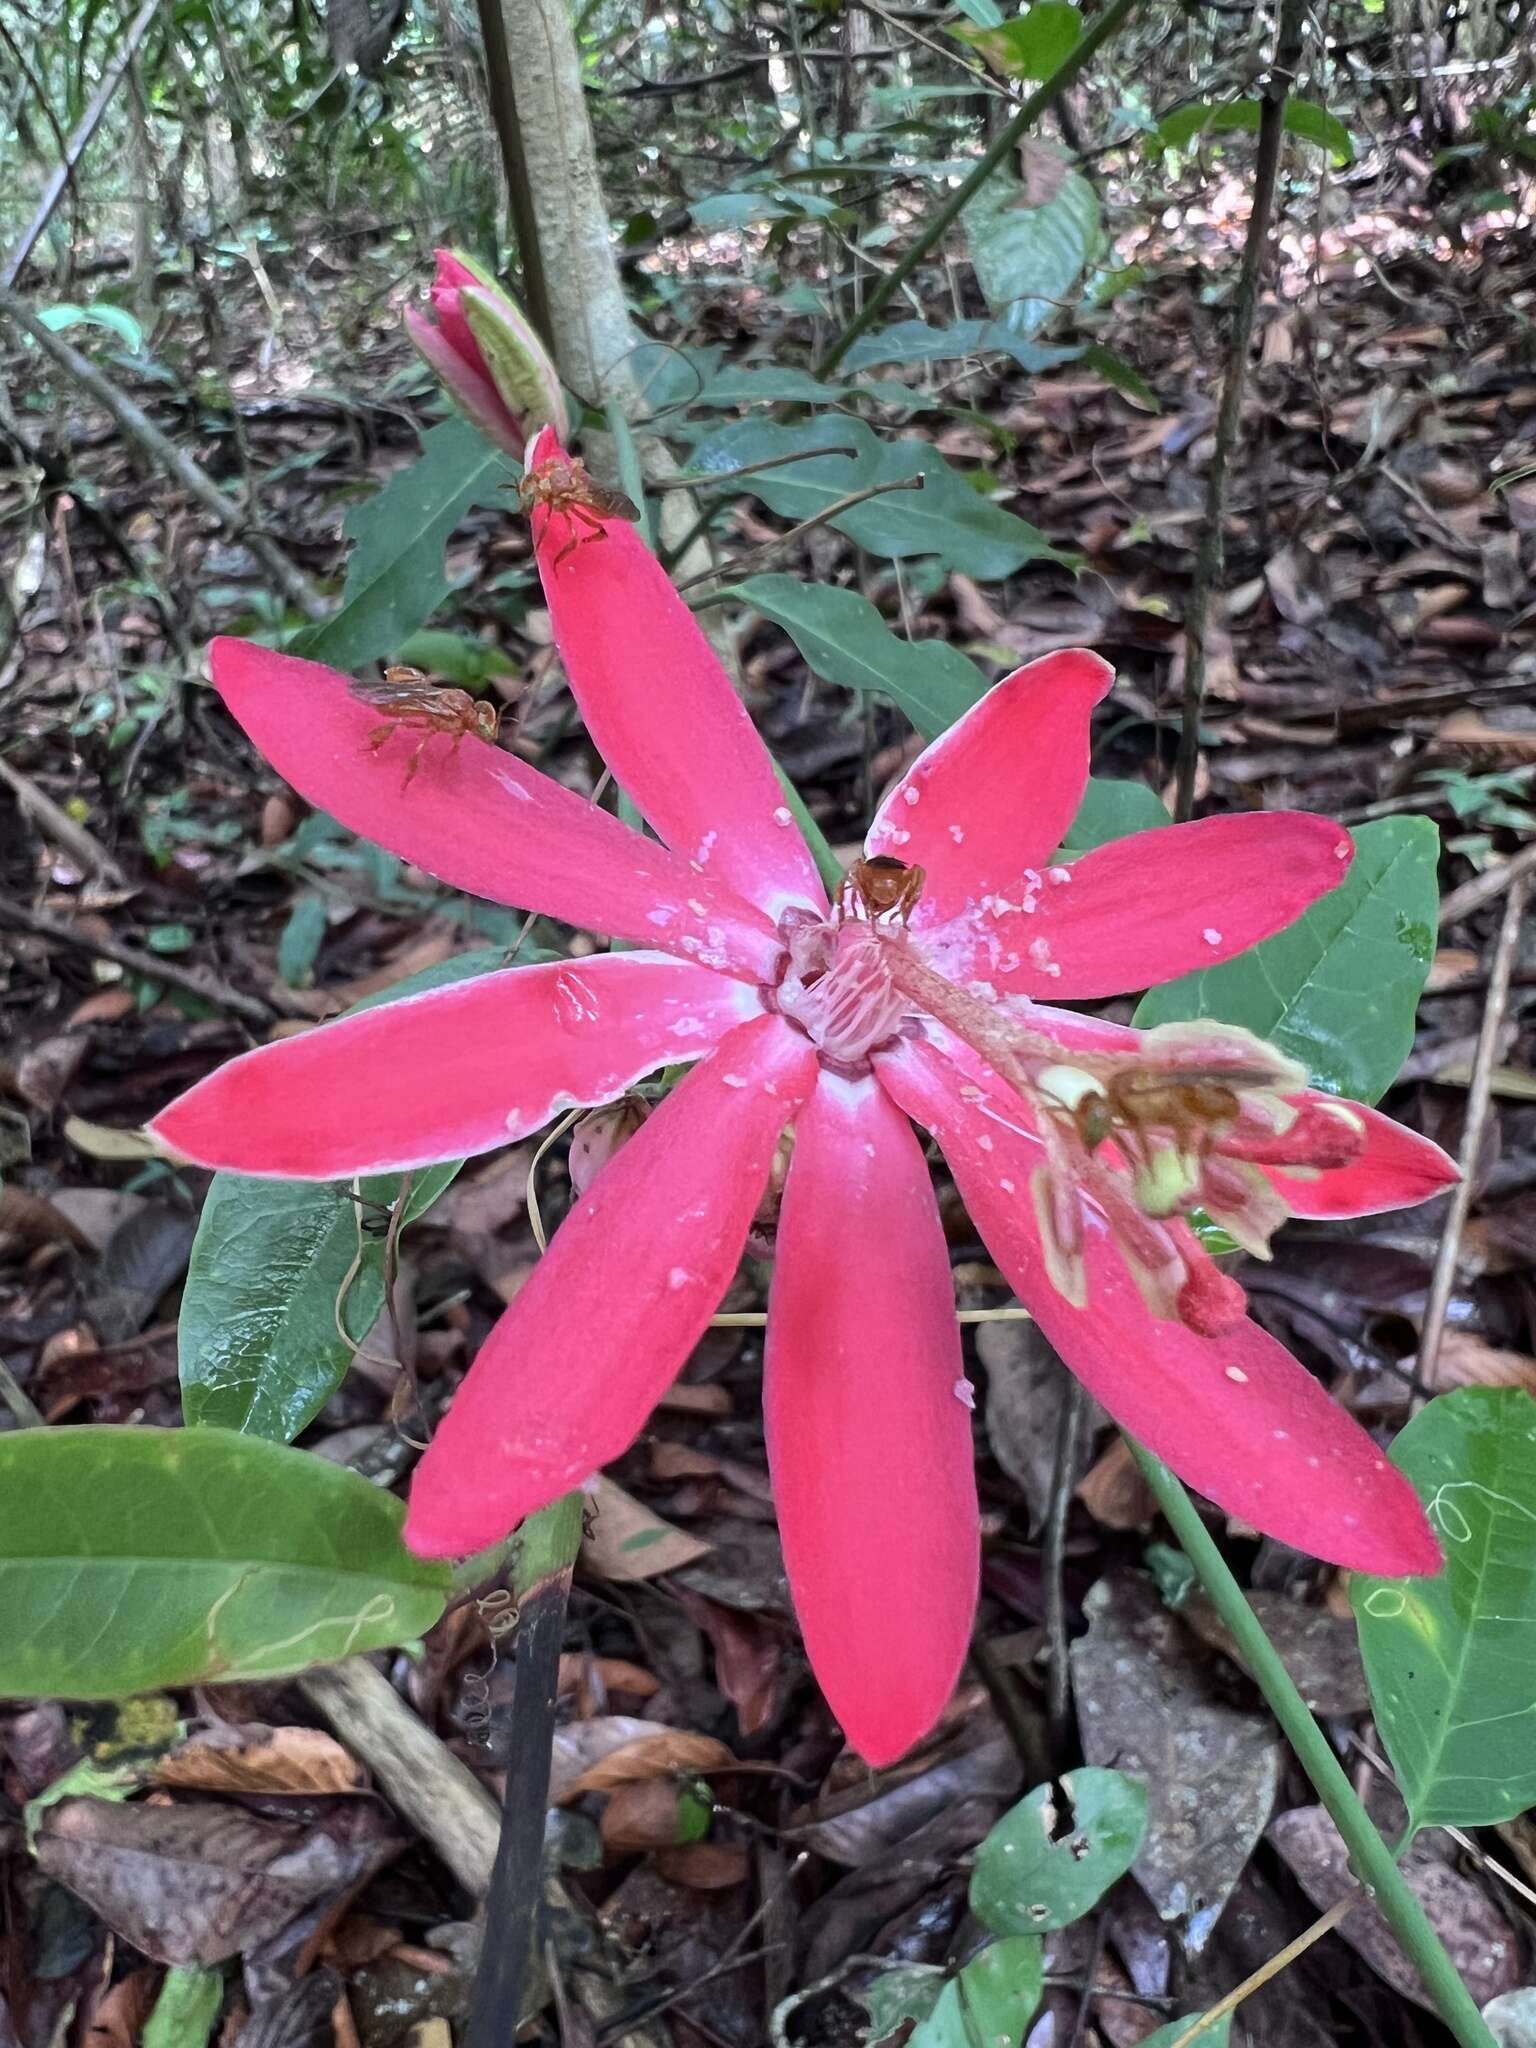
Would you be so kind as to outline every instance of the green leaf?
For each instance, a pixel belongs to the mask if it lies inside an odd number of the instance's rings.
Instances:
[[[1100,206],[1093,184],[1078,171],[1068,170],[1055,196],[1040,206],[1027,206],[1024,188],[1016,178],[993,176],[966,207],[963,218],[978,285],[993,315],[1026,337],[1036,334],[1063,310],[1102,239]]]
[[[844,360],[849,372],[888,363],[907,364],[949,360],[994,352],[1006,352],[1025,372],[1038,373],[1079,358],[1085,352],[1079,347],[1031,343],[999,321],[977,319],[957,321],[939,328],[917,318],[897,323],[856,340]]]
[[[1014,1935],[987,1945],[943,1988],[928,2017],[921,2019],[908,2038],[907,2048],[1019,2048],[1029,2022],[1038,2007],[1043,1988],[1043,1962],[1040,1941],[1028,1935]]]
[[[1038,1933],[1064,1927],[1085,1914],[1132,1865],[1147,1825],[1146,1788],[1117,1771],[1085,1766],[1064,1776],[1061,1784],[1071,1803],[1070,1814],[1062,1814],[1052,1785],[1039,1786],[1001,1817],[978,1849],[970,1889],[970,1908],[983,1923],[997,1933]]]
[[[1082,349],[1081,358],[1083,367],[1094,371],[1113,387],[1142,408],[1156,413],[1161,411],[1161,402],[1154,390],[1133,366],[1115,351],[1098,344],[1092,344]]]
[[[314,891],[302,891],[294,899],[277,946],[277,966],[280,977],[289,987],[304,988],[311,985],[315,963],[327,929],[327,907],[324,897]]]
[[[1393,818],[1362,826],[1353,835],[1357,853],[1345,881],[1288,928],[1233,960],[1165,984],[1144,996],[1133,1021],[1140,1027],[1187,1019],[1213,1018],[1244,1026],[1307,1065],[1317,1085],[1362,1101],[1373,1102],[1395,1078],[1412,1046],[1416,1005],[1433,958],[1438,907],[1436,876],[1438,834],[1431,821],[1421,818]]]
[[[748,578],[720,593],[745,602],[787,630],[816,675],[845,689],[885,692],[908,716],[918,731],[931,739],[943,731],[984,695],[987,681],[959,650],[937,639],[911,643],[894,634],[874,606],[855,591],[826,584],[811,585],[787,575],[771,574]]]
[[[783,517],[800,520],[825,513],[833,503],[874,483],[921,476],[923,488],[875,498],[838,515],[830,523],[870,552],[897,559],[927,555],[939,557],[939,565],[985,580],[1001,580],[1030,559],[1065,560],[1036,528],[989,501],[927,441],[911,438],[883,440],[853,416],[827,414],[803,424],[789,425],[754,419],[735,422],[699,446],[692,468],[697,472],[734,470],[746,464],[804,451],[806,459],[738,479],[739,485]],[[852,447],[853,456],[816,451]]]
[[[278,1677],[359,1651],[408,1641],[432,1626],[446,1604],[448,1570],[414,1558],[401,1543],[402,1504],[358,1476],[315,1455],[223,1431],[82,1425],[65,1429],[28,1429],[0,1437],[0,1694],[14,1698],[104,1699],[163,1688]]]
[[[1148,148],[1158,154],[1173,148],[1185,148],[1199,135],[1239,131],[1256,132],[1260,126],[1263,101],[1249,98],[1222,102],[1201,101],[1179,108],[1166,117],[1146,140]],[[1325,108],[1314,102],[1291,97],[1286,100],[1283,125],[1290,135],[1328,150],[1338,165],[1348,165],[1354,158],[1354,145],[1347,127]]]
[[[70,303],[63,303],[41,310],[37,316],[41,324],[56,333],[81,324],[97,325],[119,337],[133,354],[141,354],[144,346],[144,334],[141,325],[129,311],[103,300],[87,306]]]
[[[1168,825],[1173,821],[1153,789],[1136,782],[1090,777],[1080,807],[1059,849],[1065,855],[1079,854],[1143,830]]]
[[[222,1969],[197,1966],[180,1966],[168,1970],[153,2009],[142,2030],[142,2048],[205,2048],[223,2002],[224,1982]]]
[[[853,1994],[869,2014],[870,2024],[863,2037],[870,2043],[881,2042],[907,2020],[923,2020],[929,2015],[945,1985],[944,1971],[938,1966],[915,1964],[897,1967],[883,1972],[862,1989]]]
[[[345,1322],[353,1342],[361,1341],[384,1305],[384,1236],[361,1228],[379,1209],[360,1210],[344,1186],[219,1173],[211,1184],[192,1249],[180,1316],[178,1347],[184,1412],[189,1424],[221,1426],[286,1442],[306,1427],[344,1377],[353,1356],[336,1329],[337,1302],[345,1285]],[[487,950],[454,957],[359,1004],[349,1014],[499,967],[503,953]],[[407,1219],[423,1214],[459,1171],[456,1161],[414,1175]],[[361,1194],[371,1205],[393,1205],[402,1177],[384,1174],[362,1181]]]
[[[430,627],[411,634],[394,652],[399,663],[417,667],[452,685],[472,691],[481,691],[493,677],[515,673],[516,665],[502,649],[473,636]]]
[[[1437,1398],[1408,1423],[1392,1445],[1392,1459],[1414,1482],[1445,1552],[1445,1570],[1439,1577],[1398,1580],[1353,1576],[1350,1587],[1377,1726],[1397,1773],[1412,1825],[1487,1826],[1510,1820],[1536,1803],[1536,1442],[1536,1401],[1521,1388],[1473,1386]]]
[[[1191,2014],[1164,2025],[1142,2041],[1141,2048],[1171,2048],[1189,2028],[1196,2016]],[[1190,2048],[1229,2048],[1232,2015],[1228,2014],[1197,2035]]]
[[[982,26],[996,26],[1005,19],[996,0],[956,0],[957,8],[970,19]]]
[[[1038,0],[1022,14],[997,26],[952,30],[957,38],[975,47],[998,70],[1012,77],[1042,80],[1052,75],[1072,52],[1082,35],[1082,19],[1079,9],[1067,0]]]
[[[472,506],[495,502],[495,492],[518,479],[518,469],[465,421],[454,417],[424,435],[422,456],[349,514],[343,529],[354,545],[347,571],[341,608],[329,619],[297,635],[290,644],[291,652],[350,671],[383,657],[393,658],[449,594],[444,552],[451,533]]]

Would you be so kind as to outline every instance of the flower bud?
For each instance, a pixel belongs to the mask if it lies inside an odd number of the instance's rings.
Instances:
[[[404,317],[410,337],[464,413],[499,447],[521,460],[527,441],[540,427],[551,423],[563,439],[569,428],[560,382],[546,348],[515,303],[478,264],[451,251],[438,249],[436,275],[430,291],[432,317],[410,307]]]
[[[637,1133],[649,1114],[649,1107],[642,1097],[631,1094],[588,1113],[579,1120],[573,1131],[568,1156],[568,1170],[574,1194],[579,1198],[617,1151]]]

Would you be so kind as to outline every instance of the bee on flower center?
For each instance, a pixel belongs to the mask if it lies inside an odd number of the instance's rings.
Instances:
[[[892,856],[878,855],[855,860],[839,887],[837,903],[839,918],[863,916],[872,922],[891,916],[905,928],[922,893],[926,871],[920,866],[910,866]]]
[[[427,746],[436,735],[450,736],[453,753],[468,735],[494,745],[499,731],[501,711],[494,704],[477,700],[461,689],[435,684],[423,671],[400,665],[387,667],[382,682],[353,681],[350,694],[380,713],[382,722],[368,734],[367,747],[377,753],[397,730],[422,735],[406,767],[401,788],[410,786]]]
[[[564,514],[568,525],[568,537],[553,561],[556,568],[582,543],[604,538],[604,518],[618,518],[637,523],[641,513],[628,497],[595,481],[579,458],[557,456],[532,466],[518,484],[519,499],[530,517],[536,507],[543,506],[547,512]]]

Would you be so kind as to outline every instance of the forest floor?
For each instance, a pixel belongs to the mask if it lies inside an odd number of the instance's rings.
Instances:
[[[463,949],[513,942],[522,920],[455,898],[317,821],[258,763],[201,680],[202,642],[262,613],[262,572],[84,402],[57,418],[73,490],[11,576],[23,632],[0,662],[0,1358],[47,1422],[177,1422],[177,1298],[207,1176],[165,1169],[136,1140],[142,1120],[232,1052],[324,1017]],[[1020,1789],[1077,1758],[1052,1752],[1042,1700],[1049,1635],[1040,1537],[1052,1507],[1062,1373],[1028,1324],[996,1323],[974,1340],[986,1564],[973,1663],[941,1731],[917,1756],[874,1776],[845,1754],[805,1670],[783,1580],[758,1416],[756,1331],[712,1331],[636,1447],[612,1471],[631,1543],[589,1543],[574,1581],[555,1765],[553,1969],[608,1979],[597,2013],[561,1997],[563,2039],[757,2048],[780,2001],[811,1985],[787,2038],[853,2043],[868,1960],[941,1961],[965,1912],[966,1856]],[[1444,912],[1414,1052],[1386,1107],[1458,1152],[1510,856],[1536,833],[1536,364],[1536,254],[1514,233],[1440,242],[1421,211],[1384,208],[1292,246],[1261,326],[1231,503],[1225,607],[1214,639],[1201,809],[1303,806],[1358,824],[1411,811],[1442,825]],[[268,1684],[180,1699],[181,1740],[56,1701],[0,1710],[0,1846],[7,1874],[0,1977],[12,2041],[47,2048],[67,2012],[85,2013],[97,2048],[135,2042],[159,1973],[135,1958],[135,1932],[177,1915],[198,1953],[244,1955],[245,2043],[441,2047],[466,1998],[472,1904],[434,1842],[371,1799],[363,1767],[295,1687]],[[1083,1754],[1145,1760],[1154,1822],[1137,1876],[1053,1944],[1034,2048],[1132,2048],[1169,2017],[1215,1999],[1295,1936],[1326,1901],[1338,1845],[1201,1600],[1163,1605],[1152,1501],[1108,1428],[1091,1432],[1069,1507],[1064,1586]],[[1139,252],[1150,273],[1102,330],[1162,401],[1152,412],[1074,364],[1040,377],[970,368],[916,424],[1087,567],[1032,566],[1003,587],[917,574],[861,585],[915,636],[948,636],[993,673],[1064,644],[1096,647],[1121,673],[1096,730],[1095,772],[1166,785],[1177,735],[1182,627],[1212,436],[1230,245],[1220,196]],[[286,295],[281,340],[233,353],[234,411],[145,387],[134,394],[230,490],[255,471],[267,525],[313,577],[336,573],[346,504],[412,455],[426,397],[386,300],[323,331],[333,279]],[[1444,1204],[1345,1226],[1293,1226],[1245,1281],[1260,1317],[1370,1424],[1401,1425]],[[1523,935],[1503,1015],[1439,1383],[1536,1384],[1536,940]],[[534,1264],[533,1140],[467,1168],[407,1243],[395,1330],[430,1419]],[[834,843],[849,844],[914,741],[897,713],[817,683],[776,628],[736,620],[743,687],[764,729]],[[450,545],[457,625],[505,653],[506,745],[584,793],[599,774],[556,669],[519,516],[474,513]],[[1427,2047],[1444,2039],[1380,1921],[1363,1909],[1245,2005],[1237,2035],[1252,2048]],[[76,1891],[30,1864],[20,1813],[83,1759],[120,1757],[194,1815],[205,1882],[188,1886],[166,1844]],[[1227,1546],[1384,1819],[1395,1796],[1376,1768],[1353,1626],[1335,1573],[1235,1530]],[[1526,1980],[1518,1880],[1536,1882],[1536,1830],[1520,1822],[1467,1848],[1434,1835],[1413,1878],[1479,2001]],[[464,1721],[465,1683],[492,1662],[480,1611],[454,1607],[417,1658],[380,1659],[406,1707],[497,1790]],[[397,1419],[397,1374],[362,1360],[302,1442],[395,1483],[419,1453]],[[343,1843],[344,1876],[274,1937],[256,1819]],[[1008,1293],[948,1187],[944,1203],[962,1306],[998,1306]],[[762,352],[784,334],[724,282],[706,310],[708,337]],[[680,1843],[675,1773],[704,1778],[717,1805],[707,1840]],[[869,576],[847,541],[818,531],[798,566],[822,581]],[[556,1153],[538,1167],[545,1219],[562,1213],[566,1168]],[[749,1260],[725,1306],[761,1308],[769,1268]],[[750,545],[776,530],[744,500],[732,536]]]

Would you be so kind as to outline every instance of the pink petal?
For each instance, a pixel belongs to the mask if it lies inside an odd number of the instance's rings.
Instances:
[[[941,930],[924,929],[924,941],[936,964],[959,980],[985,979],[1001,992],[1077,1000],[1142,989],[1230,958],[1285,927],[1346,876],[1354,850],[1348,834],[1329,820],[1303,813],[1255,813],[1220,817],[1139,833],[1091,851],[1069,864],[1032,871],[986,907],[978,905]]]
[[[1389,1575],[1438,1571],[1440,1552],[1413,1489],[1364,1431],[1276,1341],[1247,1319],[1218,1340],[1150,1315],[1096,1213],[1087,1215],[1088,1307],[1075,1310],[1047,1280],[1028,1179],[1042,1148],[1021,1131],[1017,1097],[981,1087],[928,1045],[913,1040],[876,1060],[879,1078],[897,1102],[939,1140],[965,1203],[995,1260],[1072,1371],[1121,1424],[1218,1505],[1283,1542],[1351,1569]]]
[[[741,983],[663,955],[637,952],[506,970],[390,1003],[235,1058],[167,1107],[149,1127],[163,1145],[200,1165],[252,1174],[326,1180],[406,1168],[490,1150],[539,1128],[565,1107],[612,1101],[642,1076],[667,1063],[694,1060],[758,1009],[756,994]]]
[[[1085,650],[1064,650],[1046,656],[1008,675],[922,753],[881,804],[866,841],[866,853],[890,856],[925,869],[925,890],[912,922],[921,929],[956,916],[989,894],[1016,898],[1024,868],[1045,862],[1060,843],[1081,802],[1088,775],[1090,713],[1113,684],[1114,672],[1100,657]]]
[[[211,646],[212,679],[234,717],[269,763],[305,797],[350,828],[457,889],[684,956],[751,980],[772,977],[782,947],[768,920],[715,877],[705,875],[507,752],[470,736],[456,746],[448,735],[430,735],[409,784],[404,779],[420,737],[403,729],[390,734],[376,753],[369,740],[388,721],[352,693],[347,677],[329,668],[235,639],[219,638]]]
[[[1294,1214],[1304,1218],[1346,1218],[1417,1205],[1434,1197],[1461,1178],[1458,1166],[1438,1145],[1364,1104],[1315,1094],[1313,1100],[1338,1101],[1366,1125],[1366,1148],[1355,1160],[1309,1179],[1276,1167],[1263,1169]]]
[[[948,1257],[929,1171],[909,1123],[872,1082],[850,1083],[824,1076],[799,1119],[778,1230],[764,1378],[767,1441],[785,1560],[807,1651],[821,1687],[853,1747],[873,1766],[893,1761],[929,1731],[953,1692],[968,1645],[977,1594],[979,1543],[971,1424]]]
[[[404,319],[411,341],[473,424],[499,446],[520,458],[526,441],[520,424],[485,373],[482,359],[477,353],[468,357],[449,340],[443,324],[436,325],[415,308],[406,308]],[[458,325],[468,331],[463,314],[458,314]]]
[[[628,1447],[702,1334],[736,1269],[781,1131],[814,1085],[817,1061],[807,1042],[776,1018],[761,1016],[731,1033],[677,1088],[612,1160],[568,1216],[513,1305],[487,1338],[415,1476],[406,1527],[406,1541],[420,1555],[451,1557],[498,1540],[527,1515],[582,1482]]]
[[[459,294],[463,289],[482,286],[481,278],[449,250],[440,247],[436,251],[436,271],[429,295],[439,327],[447,344],[467,363],[483,366],[482,356],[463,309]]]
[[[619,783],[667,844],[766,909],[775,920],[791,905],[824,909],[827,899],[808,849],[786,805],[771,760],[743,704],[693,617],[632,522],[602,517],[595,528],[558,511],[541,510],[534,520],[539,566],[559,651],[591,737]],[[545,429],[528,448],[528,469],[565,454],[552,429]]]

